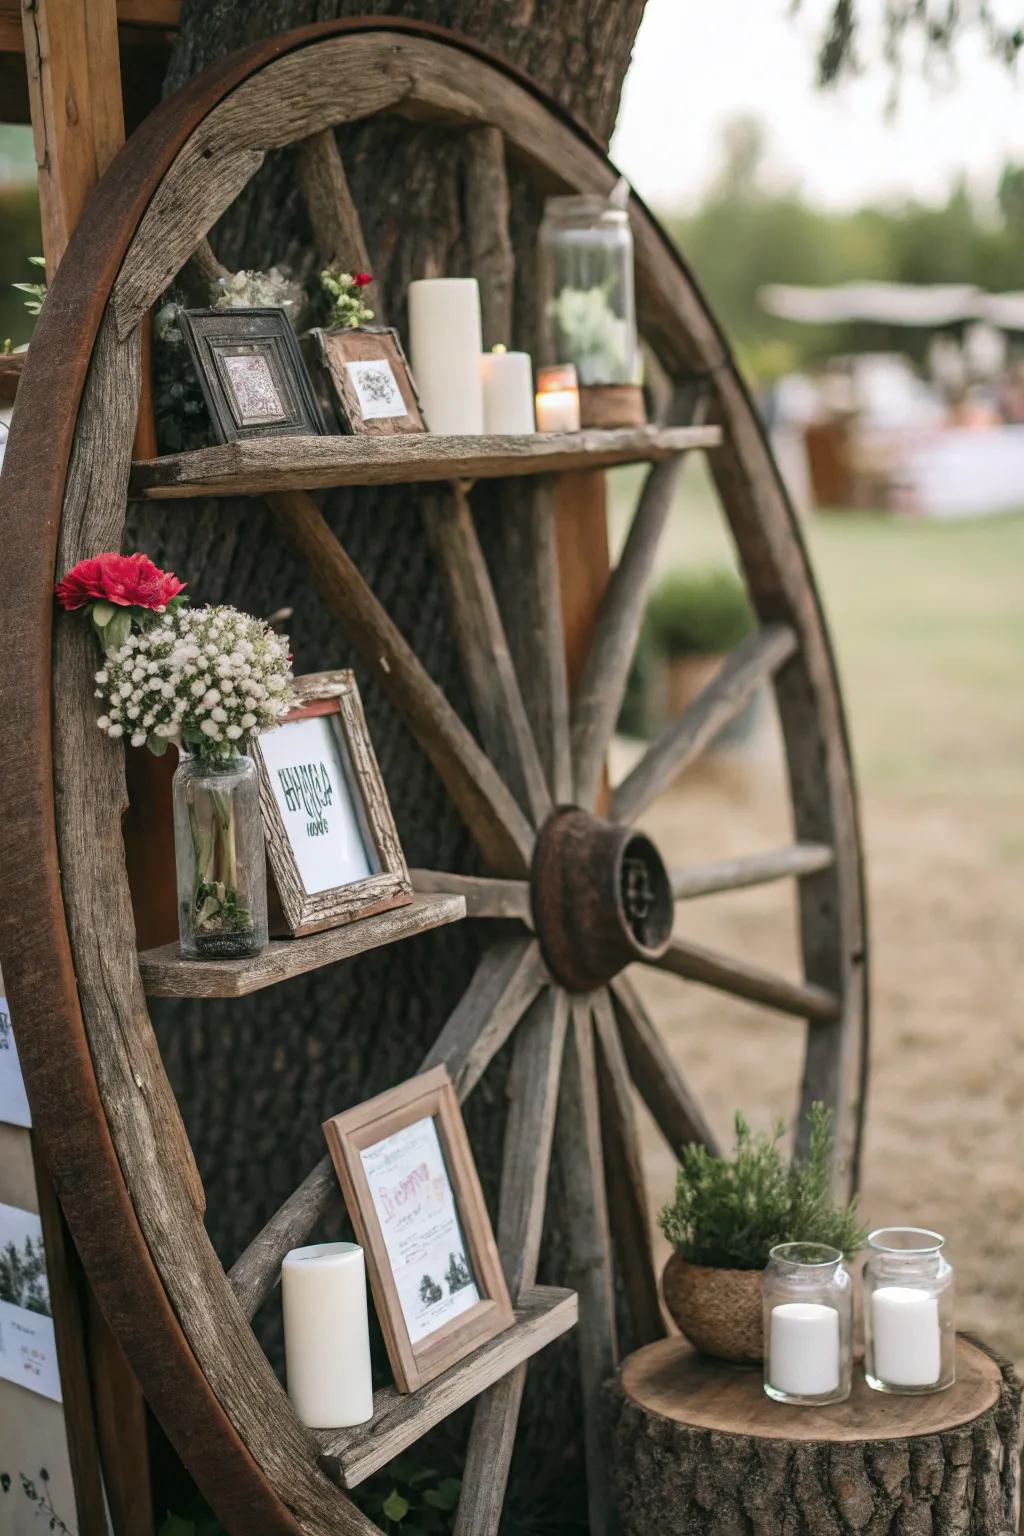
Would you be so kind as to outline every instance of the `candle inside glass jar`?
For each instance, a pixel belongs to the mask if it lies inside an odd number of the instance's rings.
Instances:
[[[819,1397],[838,1390],[840,1375],[840,1339],[839,1316],[834,1308],[816,1303],[783,1303],[773,1308],[770,1315],[768,1382],[778,1391],[794,1397]]]
[[[580,430],[580,398],[576,370],[573,365],[558,365],[540,368],[537,373],[536,423],[538,432],[576,432]]]
[[[924,1289],[894,1285],[880,1287],[871,1295],[871,1320],[875,1377],[887,1385],[897,1387],[923,1387],[937,1383],[941,1373],[941,1340],[938,1301]]]

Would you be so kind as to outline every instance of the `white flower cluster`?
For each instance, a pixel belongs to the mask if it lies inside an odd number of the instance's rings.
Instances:
[[[96,694],[106,707],[96,724],[112,739],[127,737],[132,746],[147,746],[159,756],[173,740],[204,757],[228,756],[245,749],[247,738],[275,724],[292,702],[287,639],[274,633],[264,621],[225,605],[192,610],[184,606],[167,612],[140,632],[132,632],[120,647],[107,654],[103,667],[95,674]]]
[[[211,288],[211,306],[217,309],[282,307],[294,323],[305,307],[306,297],[303,286],[275,265],[266,271],[244,270],[218,278]]]

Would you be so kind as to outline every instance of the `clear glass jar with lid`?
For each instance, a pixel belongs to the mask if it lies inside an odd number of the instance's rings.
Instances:
[[[850,1395],[852,1381],[853,1287],[841,1250],[824,1244],[793,1242],[778,1245],[771,1250],[763,1281],[764,1361],[764,1389],[767,1395],[780,1402],[801,1405],[817,1405],[842,1401]]]
[[[539,235],[541,313],[541,363],[575,365],[581,387],[641,384],[641,369],[635,310],[633,242],[627,209],[614,200],[598,195],[577,195],[548,198]]]
[[[912,1395],[929,1393],[947,1389],[955,1381],[955,1290],[953,1269],[943,1253],[944,1238],[932,1230],[913,1228],[883,1228],[870,1233],[864,1275],[865,1377],[869,1386],[878,1391]]]

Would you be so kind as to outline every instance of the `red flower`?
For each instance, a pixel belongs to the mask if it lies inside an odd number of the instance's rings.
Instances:
[[[352,280],[354,286],[361,288],[370,284],[373,280],[371,274],[363,272],[354,273]]]
[[[137,553],[129,556],[110,552],[80,561],[55,587],[56,597],[65,611],[79,609],[94,601],[103,601],[122,607],[137,607],[159,612],[186,587],[173,574],[160,570],[145,554]]]

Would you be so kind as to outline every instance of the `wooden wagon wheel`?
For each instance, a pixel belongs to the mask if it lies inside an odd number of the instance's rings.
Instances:
[[[35,1121],[91,1281],[156,1413],[226,1525],[248,1533],[373,1531],[336,1483],[355,1483],[480,1389],[457,1528],[475,1536],[497,1530],[528,1354],[572,1321],[566,1295],[534,1286],[552,1137],[565,1144],[571,1269],[578,1292],[592,1528],[608,1528],[593,1403],[617,1353],[610,1281],[612,1244],[619,1244],[636,1338],[660,1331],[630,1088],[635,1083],[672,1147],[712,1133],[624,974],[634,960],[808,1021],[802,1104],[821,1097],[836,1106],[855,1165],[862,1116],[866,1019],[862,885],[850,765],[831,653],[801,539],[750,403],[693,281],[644,207],[633,204],[642,331],[674,389],[667,424],[645,431],[524,440],[283,440],[210,449],[136,469],[133,495],[265,494],[377,683],[402,713],[471,831],[488,873],[480,879],[419,871],[420,905],[424,925],[468,911],[504,923],[424,1065],[446,1062],[464,1098],[515,1030],[498,1238],[519,1306],[515,1339],[405,1400],[384,1391],[369,1430],[312,1432],[299,1424],[248,1324],[275,1282],[280,1260],[338,1195],[325,1157],[225,1276],[203,1228],[203,1190],[149,1022],[144,992],[218,989],[202,965],[185,976],[159,953],[137,960],[119,824],[125,797],[123,760],[93,725],[92,641],[73,620],[50,626],[53,573],[121,540],[140,383],[143,317],[271,149],[296,143],[319,242],[359,239],[331,126],[384,111],[501,131],[505,152],[559,188],[607,192],[615,173],[597,146],[526,82],[464,42],[426,27],[370,21],[304,29],[232,57],[161,106],[102,181],[64,259],[33,342],[10,439],[2,489],[3,642],[8,758],[0,827],[4,871],[3,956]],[[761,626],[611,795],[607,820],[594,813],[655,555],[685,449],[712,445],[711,466]],[[773,682],[785,739],[796,840],[786,851],[669,874],[632,822],[766,680]],[[436,479],[454,486],[426,515],[451,594],[454,621],[480,741],[438,691],[323,519],[309,490],[330,484]],[[589,655],[571,701],[566,680],[548,470],[641,459],[652,463],[625,547],[600,609]],[[671,935],[672,896],[775,881],[798,877],[805,979],[788,980]],[[515,615],[501,613],[460,481],[515,473],[538,475],[514,520],[520,558]],[[336,959],[367,940],[366,929],[295,942],[289,971]]]

